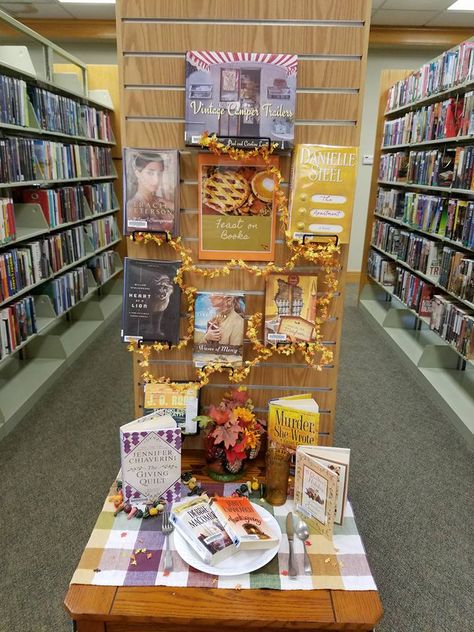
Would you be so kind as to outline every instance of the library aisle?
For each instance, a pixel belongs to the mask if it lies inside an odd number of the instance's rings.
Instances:
[[[450,423],[410,378],[404,365],[379,332],[372,330],[356,307],[356,287],[348,286],[343,333],[336,445],[352,445],[355,454],[350,494],[386,613],[376,632],[469,632],[474,612],[468,597],[474,589],[469,561],[469,502],[473,472],[472,458],[461,438],[452,432]],[[0,622],[0,631],[45,632],[69,632],[72,626],[61,606],[67,586],[96,519],[97,511],[119,467],[116,427],[133,416],[133,395],[130,380],[131,356],[119,341],[119,320],[113,321],[98,342],[68,370],[19,427],[0,443],[0,478],[4,481],[2,527],[7,546],[3,553],[0,591],[5,604]],[[34,516],[25,532],[26,516]],[[48,445],[48,456],[45,460],[43,446]],[[118,385],[112,392],[110,384]]]

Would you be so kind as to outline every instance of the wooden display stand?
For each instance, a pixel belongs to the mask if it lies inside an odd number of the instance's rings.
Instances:
[[[226,0],[209,0],[198,4],[190,0],[174,3],[163,0],[123,0],[117,4],[117,25],[122,97],[122,141],[124,147],[149,148],[176,148],[180,149],[181,187],[181,236],[197,261],[197,151],[184,148],[184,52],[189,49],[296,53],[301,56],[297,81],[296,142],[342,145],[358,145],[368,41],[370,4],[367,0],[333,2],[328,0],[259,2]],[[258,413],[265,415],[269,398],[311,391],[321,408],[320,444],[330,445],[333,441],[335,405],[348,244],[342,248],[338,295],[333,299],[329,317],[322,327],[323,339],[334,348],[334,363],[319,373],[308,367],[297,354],[288,358],[275,355],[267,364],[255,367],[246,381]],[[186,282],[202,290],[224,289],[245,291],[248,314],[264,311],[264,280],[242,271],[234,271],[228,277],[211,280],[187,274]],[[182,350],[152,355],[148,369],[157,377],[165,375],[173,380],[191,380],[195,378],[191,344]],[[168,246],[144,245],[128,241],[128,256],[133,258],[178,259]],[[219,401],[228,386],[226,373],[211,377],[211,384],[202,390],[202,406]],[[134,372],[136,415],[139,416],[144,394],[140,368],[136,357]],[[302,260],[295,270],[318,273],[320,296],[326,291],[321,270]],[[283,265],[290,257],[280,229],[278,236],[276,262]],[[280,157],[281,170],[287,187],[291,155],[287,152]],[[249,342],[244,346],[244,358],[251,356]],[[199,263],[204,267],[221,266],[221,262]],[[185,331],[186,323],[183,315],[181,330]]]

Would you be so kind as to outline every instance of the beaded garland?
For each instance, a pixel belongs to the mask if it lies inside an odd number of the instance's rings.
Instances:
[[[133,517],[147,519],[151,517],[155,517],[162,513],[167,506],[167,501],[164,499],[158,499],[157,501],[146,503],[144,510],[123,501],[122,483],[119,479],[117,482],[116,494],[108,497],[109,501],[114,503],[115,510],[113,515],[116,516],[122,511],[128,514],[128,520]],[[260,499],[264,498],[265,489],[263,484],[259,483],[256,477],[253,477],[251,481],[241,484],[231,496],[249,496],[258,491],[260,492]],[[182,472],[181,479],[182,483],[187,486],[189,491],[186,496],[199,496],[207,492],[197,480],[191,471]]]
[[[287,199],[280,187],[282,176],[278,168],[270,163],[269,157],[277,145],[246,150],[229,147],[218,141],[215,135],[210,136],[206,133],[200,138],[201,145],[217,155],[226,154],[233,160],[247,160],[258,155],[263,159],[269,173],[273,175],[276,183],[275,196],[286,243],[292,254],[286,265],[280,266],[271,262],[262,266],[249,264],[242,260],[233,259],[218,269],[204,269],[195,264],[189,250],[184,247],[181,236],[173,239],[169,233],[165,236],[149,233],[136,233],[130,238],[139,243],[147,244],[151,242],[159,246],[167,242],[181,258],[181,266],[175,278],[176,283],[186,296],[188,325],[185,336],[175,345],[158,342],[151,344],[144,344],[133,341],[128,346],[129,351],[137,353],[141,358],[139,365],[145,369],[149,367],[150,353],[171,349],[181,350],[193,339],[194,329],[194,305],[197,288],[185,284],[184,277],[185,273],[193,273],[211,279],[229,275],[232,270],[243,270],[260,277],[265,277],[271,273],[286,273],[292,270],[300,258],[304,259],[320,266],[324,273],[324,283],[327,288],[326,295],[317,300],[319,314],[314,321],[315,341],[310,343],[304,342],[295,342],[287,345],[266,347],[258,338],[258,333],[262,320],[262,313],[256,313],[249,317],[247,328],[247,337],[251,341],[255,357],[242,363],[242,367],[229,367],[217,363],[196,369],[196,380],[192,382],[200,387],[209,384],[211,374],[226,372],[230,382],[239,383],[247,378],[253,367],[271,358],[273,354],[289,356],[300,352],[308,366],[319,371],[333,361],[333,351],[322,343],[321,324],[327,319],[329,306],[338,288],[336,272],[340,267],[340,248],[333,243],[317,244],[313,243],[303,244],[294,240],[288,229],[288,212]],[[156,378],[150,371],[144,370],[142,376],[145,382],[154,383],[165,383],[177,390],[187,390],[189,383],[174,383],[164,376]]]

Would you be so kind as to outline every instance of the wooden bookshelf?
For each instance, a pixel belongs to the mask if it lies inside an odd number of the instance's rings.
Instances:
[[[455,295],[440,284],[437,279],[412,268],[408,263],[372,244],[373,225],[376,220],[390,224],[454,249],[470,257],[474,254],[472,248],[448,238],[411,225],[397,218],[387,217],[376,209],[378,187],[396,189],[471,200],[474,194],[471,190],[431,186],[412,183],[381,181],[378,176],[381,155],[390,151],[428,149],[432,146],[441,149],[449,145],[474,144],[474,136],[455,137],[401,145],[383,146],[384,121],[402,116],[407,112],[473,89],[474,85],[471,81],[386,112],[386,106],[389,88],[412,73],[408,70],[386,70],[381,73],[379,106],[374,153],[374,166],[372,175],[359,296],[359,306],[371,324],[382,332],[405,361],[414,377],[446,413],[470,446],[474,448],[472,411],[474,387],[474,363],[430,328],[430,317],[421,316],[394,294],[394,287],[385,285],[367,273],[369,252],[373,250],[435,287],[435,293],[453,298],[468,311],[474,308],[471,302]]]
[[[220,50],[294,53],[300,56],[297,80],[297,110],[294,142],[358,146],[369,32],[370,4],[364,0],[332,3],[325,0],[306,1],[242,2],[210,0],[201,4],[199,18],[195,18],[195,3],[189,0],[173,4],[164,0],[122,0],[117,3],[117,27],[119,59],[121,63],[122,138],[124,146],[134,148],[176,148],[180,151],[181,236],[197,262],[197,150],[184,147],[184,108],[185,54],[187,50]],[[322,328],[323,337],[335,350],[333,364],[319,373],[306,366],[300,356],[272,358],[268,363],[254,368],[246,382],[258,411],[264,418],[270,398],[304,392],[312,392],[321,409],[320,443],[328,445],[333,443],[343,304],[348,245],[343,245],[339,272],[339,293],[332,301],[329,318]],[[264,280],[241,271],[234,271],[227,277],[210,280],[187,274],[186,282],[202,290],[226,289],[245,292],[248,314],[264,311]],[[180,351],[171,351],[152,356],[149,369],[156,377],[165,375],[173,380],[196,379],[191,344]],[[170,247],[138,244],[128,240],[128,255],[133,258],[178,259]],[[201,407],[217,403],[229,386],[226,374],[212,375],[211,383],[201,391]],[[142,371],[135,357],[133,378],[135,393],[136,415],[140,414],[143,397]],[[322,270],[302,260],[294,272],[312,272],[319,275],[318,286],[322,297],[326,290]],[[290,255],[279,228],[276,261],[285,264]],[[291,157],[288,151],[280,155],[280,166],[286,188],[289,180]],[[251,344],[244,344],[244,358],[251,358]],[[199,262],[200,266],[222,266],[224,262]]]
[[[82,201],[85,217],[54,226],[49,225],[39,205],[30,203],[15,203],[13,212],[16,222],[16,238],[0,245],[0,254],[23,246],[27,242],[54,235],[76,227],[86,227],[89,223],[112,216],[117,220],[118,238],[112,238],[108,244],[93,244],[88,235],[84,235],[85,254],[44,278],[6,298],[0,305],[0,311],[28,294],[33,297],[36,315],[36,331],[0,360],[0,438],[9,433],[53,382],[95,338],[103,328],[120,310],[122,301],[122,259],[116,250],[121,244],[121,188],[114,187],[111,207],[90,209],[85,197]],[[87,176],[58,180],[38,180],[0,183],[0,197],[7,197],[25,187],[52,188],[98,182],[114,182],[121,171],[121,164],[115,163],[122,150],[116,139],[120,139],[118,114],[113,111],[118,102],[118,82],[117,67],[87,66],[52,43],[38,36],[38,42],[49,52],[58,52],[68,61],[67,68],[49,64],[44,77],[38,77],[0,61],[0,74],[23,79],[26,83],[35,85],[83,104],[110,112],[113,135],[112,139],[103,140],[82,135],[73,135],[41,128],[28,99],[24,103],[29,109],[29,126],[0,123],[0,136],[12,136],[50,140],[76,144],[109,147],[115,164],[110,174],[94,177]],[[52,300],[42,289],[46,284],[81,265],[106,250],[114,250],[113,269],[109,277],[97,282],[91,270],[87,269],[88,285],[87,293],[73,305],[57,315]],[[66,72],[71,66],[76,68],[85,88],[83,94],[53,82],[54,73]],[[116,97],[112,107],[88,96],[87,86],[91,89],[104,89]],[[0,22],[4,19],[22,33],[24,27],[0,11]],[[44,57],[52,61],[53,54]]]

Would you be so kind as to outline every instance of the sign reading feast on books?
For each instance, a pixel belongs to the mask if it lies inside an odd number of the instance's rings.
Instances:
[[[122,341],[127,342],[132,340],[145,341],[160,341],[176,344],[179,340],[180,310],[180,301],[181,291],[179,286],[173,281],[182,262],[124,258],[124,294],[122,318]]]
[[[244,319],[245,309],[245,299],[243,293],[233,292],[197,292],[195,304],[195,322],[193,359],[197,367],[213,364],[221,364],[226,366],[241,365],[243,358]]]
[[[310,342],[314,340],[314,327],[317,305],[317,277],[312,275],[295,273],[287,274],[272,273],[267,276],[265,290],[265,344],[275,344],[297,342]]]
[[[171,416],[161,416],[154,413],[137,419],[120,427],[121,470],[124,501],[139,504],[164,498],[168,502],[173,502],[181,498],[181,431]]]
[[[312,235],[325,236],[337,235],[339,243],[349,243],[356,180],[358,148],[352,147],[300,144],[295,147],[292,163],[289,209],[290,214],[289,229],[294,239],[304,240],[307,235],[309,241]]]
[[[311,455],[311,448],[307,446],[298,446],[296,452],[295,485],[295,493],[294,498],[297,512],[319,533],[330,539],[332,535],[336,511],[336,503],[338,480],[338,474],[321,463]]]
[[[298,60],[297,55],[268,53],[197,51],[187,51],[186,56],[186,85],[185,144],[190,145],[199,145],[201,136],[205,131],[218,137],[232,146],[250,149],[270,142],[277,143],[280,149],[292,148],[294,137],[295,103],[296,95],[296,79]]]
[[[263,160],[259,157],[243,161],[237,161],[230,158],[200,153],[199,158],[198,178],[199,190],[199,259],[223,260],[238,259],[261,261],[273,261],[275,256],[276,210],[275,205],[275,176],[265,168]],[[278,168],[278,157],[269,157],[270,163]]]
[[[144,410],[145,414],[153,412],[162,415],[170,415],[176,422],[183,434],[196,434],[198,429],[196,418],[198,414],[198,405],[199,389],[198,385],[189,384],[186,391],[174,389],[170,384],[162,383],[146,383],[144,386]]]
[[[159,232],[170,232],[173,237],[179,234],[179,156],[177,150],[158,150],[125,148],[124,153],[124,197],[125,201],[124,224],[124,234],[131,234],[136,231]]]
[[[270,400],[267,432],[269,441],[273,441],[294,451],[299,444],[317,445],[319,428],[319,406],[309,393],[300,395],[285,397],[278,399]]]

